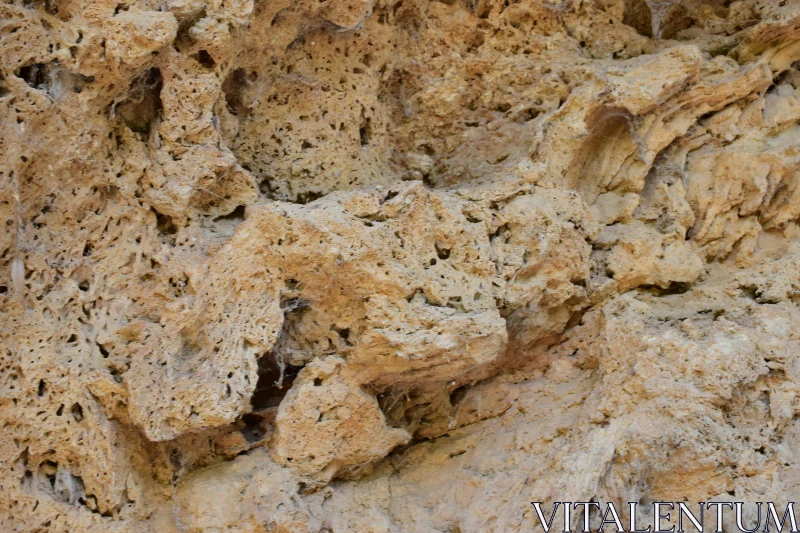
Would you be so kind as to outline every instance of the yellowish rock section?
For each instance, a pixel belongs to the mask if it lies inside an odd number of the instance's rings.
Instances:
[[[0,224],[0,412],[0,530],[73,533],[524,532],[539,526],[531,501],[788,501],[800,499],[800,309],[800,2],[789,0],[551,0],[386,0],[6,0],[0,3]]]

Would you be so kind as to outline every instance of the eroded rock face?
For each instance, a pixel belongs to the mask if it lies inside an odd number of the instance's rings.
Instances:
[[[799,311],[800,3],[774,0],[648,2],[639,0],[520,2],[225,1],[187,0],[120,2],[49,0],[0,4],[0,220],[7,229],[0,238],[0,529],[116,532],[531,531],[537,522],[529,501],[790,500],[799,495]]]

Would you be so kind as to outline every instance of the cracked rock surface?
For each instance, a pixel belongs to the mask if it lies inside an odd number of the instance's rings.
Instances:
[[[800,6],[796,0],[517,0],[134,0],[0,0],[0,238],[0,530],[67,533],[524,532],[540,527],[530,501],[791,501],[800,499]]]

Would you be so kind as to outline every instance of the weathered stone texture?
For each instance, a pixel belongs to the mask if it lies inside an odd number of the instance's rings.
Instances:
[[[0,438],[0,530],[137,533],[442,532],[532,531],[537,523],[530,501],[782,501],[800,498],[800,309],[800,2],[792,0],[560,0],[538,1],[324,0],[5,0],[0,3],[0,225]]]

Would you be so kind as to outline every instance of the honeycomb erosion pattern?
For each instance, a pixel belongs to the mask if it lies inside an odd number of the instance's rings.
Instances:
[[[538,523],[529,501],[800,500],[800,173],[800,1],[785,0],[1,0],[0,10],[0,247],[0,531],[102,533],[468,533],[533,531]]]

